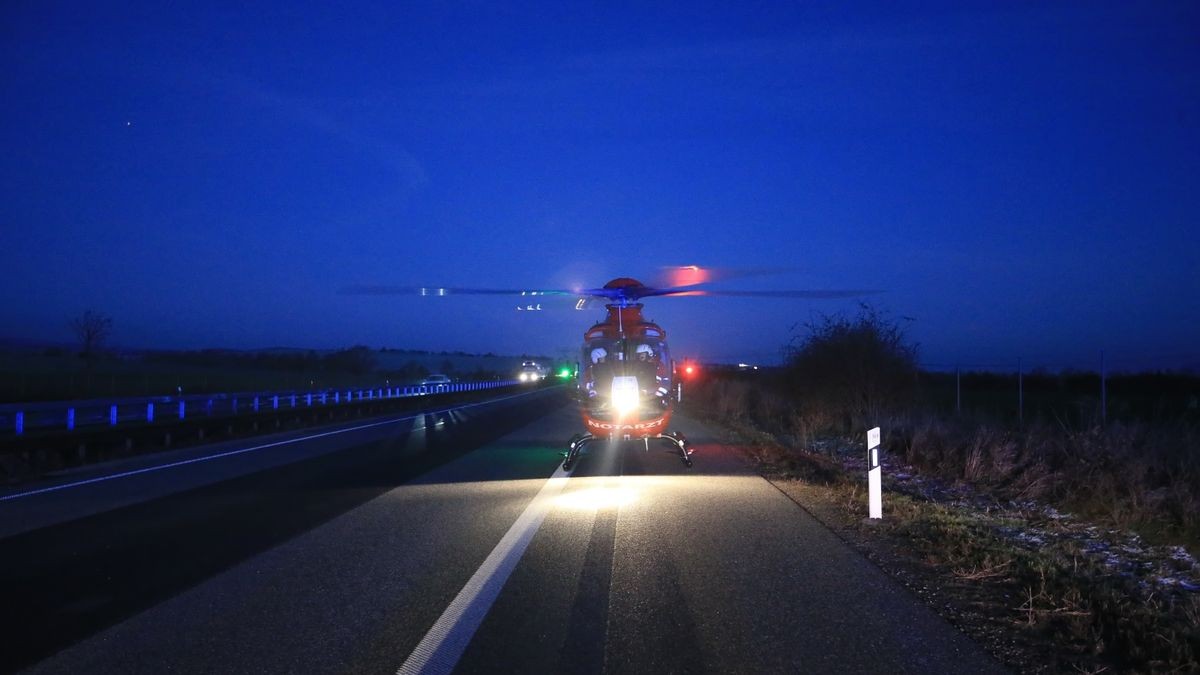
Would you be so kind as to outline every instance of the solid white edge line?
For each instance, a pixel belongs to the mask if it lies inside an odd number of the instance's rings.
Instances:
[[[422,639],[397,671],[397,675],[434,674],[446,674],[452,671],[550,509],[552,502],[564,488],[570,475],[560,465],[493,550]]]
[[[403,417],[291,439],[174,462],[114,474],[1,496],[0,502],[8,501],[133,476],[242,454],[279,446],[385,425],[411,420],[431,414],[438,414],[487,405],[536,393],[541,390],[535,390],[455,407],[426,411]]]

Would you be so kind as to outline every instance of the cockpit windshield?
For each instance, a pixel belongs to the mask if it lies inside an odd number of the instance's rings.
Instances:
[[[671,386],[672,364],[666,342],[659,338],[647,336],[620,339],[597,337],[583,344],[579,386],[590,397],[604,399],[611,386],[614,377],[636,378],[637,388],[642,401],[653,401],[668,395]]]
[[[670,357],[666,342],[656,338],[626,339],[596,338],[584,343],[582,355],[582,363],[587,364],[610,363],[608,364],[648,362],[670,364]]]

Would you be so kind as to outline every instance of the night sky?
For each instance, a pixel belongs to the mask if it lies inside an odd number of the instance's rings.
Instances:
[[[515,312],[515,298],[348,297],[337,290],[357,283],[542,288],[601,285],[617,275],[651,279],[665,264],[793,270],[722,284],[735,289],[882,288],[868,301],[904,323],[924,362],[1096,367],[1102,349],[1115,369],[1200,365],[1200,3],[1188,2],[787,3],[705,10],[695,3],[495,6],[509,3],[253,3],[104,3],[5,2],[0,10],[0,265],[4,269],[2,337],[70,341],[68,320],[90,307],[114,317],[113,343],[133,347],[386,347],[519,354],[569,352],[602,310]],[[775,362],[796,328],[824,313],[856,311],[857,300],[647,299],[647,315],[664,325],[677,354],[729,361]]]

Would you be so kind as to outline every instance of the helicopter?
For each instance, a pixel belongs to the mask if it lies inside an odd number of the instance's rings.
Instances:
[[[877,293],[872,290],[743,291],[706,289],[697,287],[725,277],[759,275],[772,271],[732,272],[723,273],[694,266],[671,268],[666,285],[648,286],[631,277],[619,277],[598,288],[538,290],[384,286],[353,286],[342,292],[357,295],[399,295],[443,296],[464,294],[522,296],[520,311],[541,311],[541,296],[576,296],[576,309],[585,309],[593,298],[605,300],[606,315],[583,333],[576,389],[584,431],[572,436],[563,455],[563,470],[570,470],[589,444],[599,441],[640,441],[648,451],[652,440],[665,441],[688,468],[693,467],[693,447],[681,432],[669,429],[675,401],[671,394],[678,385],[677,363],[671,358],[664,328],[644,318],[642,298],[678,296],[720,296],[798,298],[845,298]]]

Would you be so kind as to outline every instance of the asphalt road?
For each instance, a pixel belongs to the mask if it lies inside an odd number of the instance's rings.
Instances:
[[[4,646],[0,668],[41,673],[104,673],[447,672],[1001,672],[994,661],[752,471],[695,422],[677,417],[677,426],[696,444],[695,467],[689,470],[665,447],[595,445],[568,477],[558,470],[562,443],[580,427],[574,411],[552,391],[481,407],[396,422],[278,446],[198,463],[0,502],[0,550]],[[32,529],[4,525],[16,514],[38,524]],[[84,517],[70,518],[71,508],[85,508]]]

